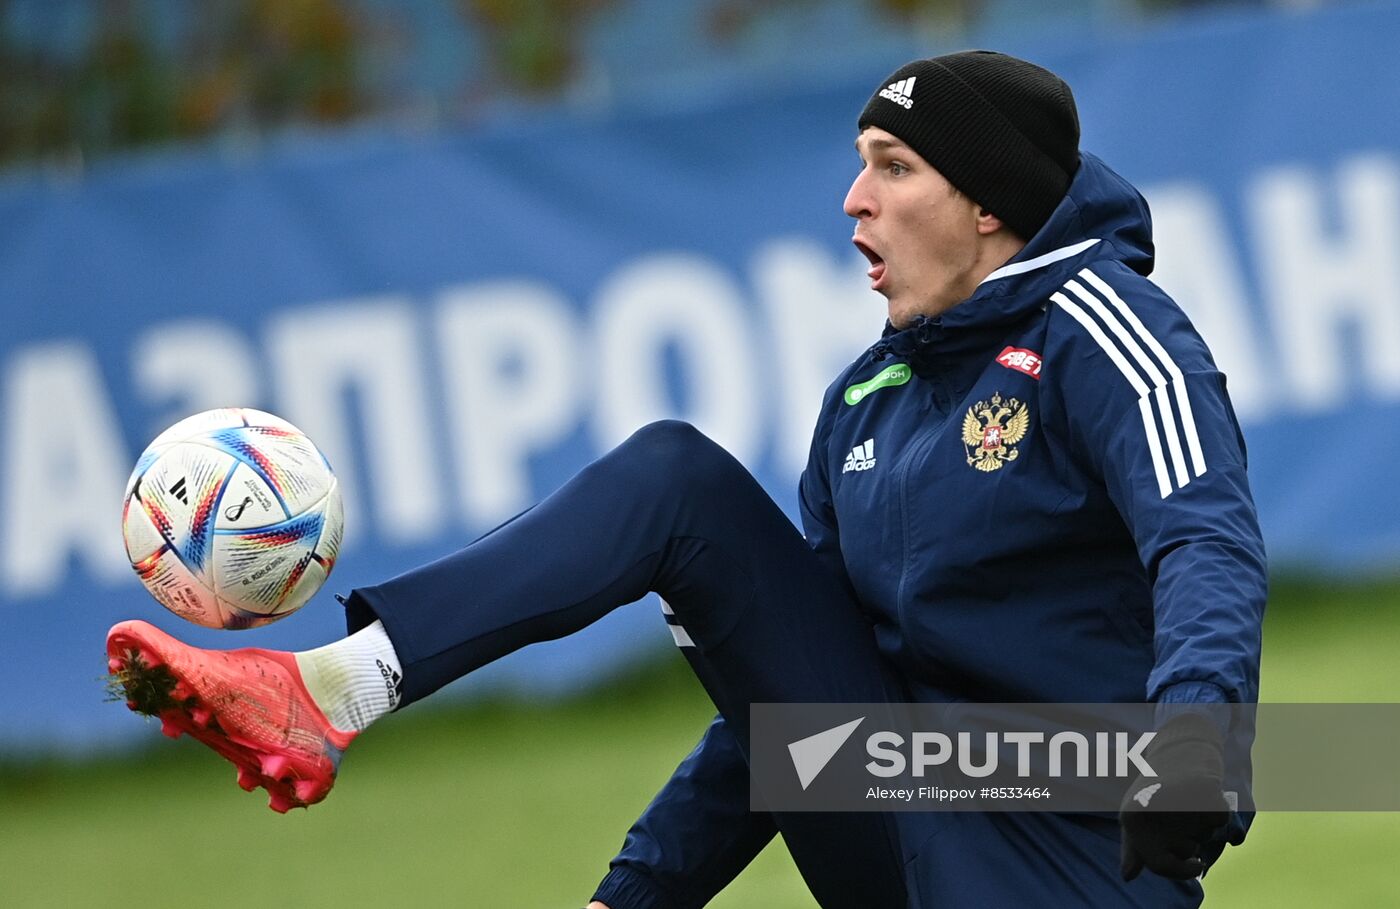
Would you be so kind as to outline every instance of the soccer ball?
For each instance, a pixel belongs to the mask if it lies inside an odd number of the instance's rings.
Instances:
[[[124,494],[122,528],[128,557],[141,582],[160,603],[180,617],[206,627],[240,629],[268,624],[296,611],[321,587],[337,559],[343,532],[343,511],[338,483],[326,459],[300,430],[276,416],[249,408],[223,408],[190,416],[161,433],[139,458]]]

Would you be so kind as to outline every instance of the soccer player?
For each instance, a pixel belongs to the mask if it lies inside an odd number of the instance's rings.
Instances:
[[[799,492],[805,540],[738,462],[691,427],[670,421],[645,427],[530,510],[451,556],[348,596],[349,637],[308,653],[195,650],[141,622],[120,623],[108,635],[109,665],[125,684],[133,707],[195,736],[238,765],[243,787],[266,786],[276,810],[318,802],[330,789],[342,751],[375,719],[529,643],[568,634],[652,590],[663,596],[667,622],[720,714],[633,828],[594,897],[594,909],[703,906],[779,832],[821,906],[1198,906],[1203,894],[1197,878],[1246,825],[1226,804],[1220,730],[1207,705],[1255,702],[1266,569],[1237,422],[1208,349],[1178,306],[1146,279],[1154,260],[1147,205],[1131,185],[1079,145],[1079,120],[1069,86],[1044,68],[999,53],[965,52],[905,64],[880,85],[858,119],[859,170],[844,202],[874,289],[888,299],[885,335],[837,377],[824,398]],[[1152,747],[1163,790],[1213,794],[1216,811],[1145,812],[1127,801],[1119,818],[1041,813],[789,814],[748,810],[749,703],[909,701],[1145,702],[1206,705],[1164,725]]]

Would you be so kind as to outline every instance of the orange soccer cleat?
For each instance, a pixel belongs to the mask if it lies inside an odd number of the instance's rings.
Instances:
[[[160,718],[163,733],[173,738],[186,732],[238,766],[238,784],[248,792],[261,785],[270,793],[269,806],[278,813],[322,801],[333,786],[341,755],[358,733],[334,728],[305,688],[294,654],[257,648],[222,651],[203,650],[185,644],[143,621],[127,621],[114,626],[107,636],[108,667],[132,711]]]

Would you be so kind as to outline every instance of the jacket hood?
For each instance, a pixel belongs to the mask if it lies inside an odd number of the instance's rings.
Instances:
[[[1081,156],[1081,164],[1066,195],[1045,225],[1008,265],[1035,259],[1048,253],[1091,239],[1099,239],[1105,247],[1093,259],[1111,258],[1122,261],[1144,276],[1150,274],[1154,261],[1151,216],[1147,202],[1134,186],[1094,155],[1084,152]]]
[[[990,274],[969,298],[938,317],[918,317],[910,327],[899,331],[887,323],[882,338],[871,350],[878,360],[890,355],[916,357],[931,345],[943,346],[952,334],[982,334],[978,329],[997,330],[1042,308],[1045,299],[1086,263],[1108,259],[1120,261],[1146,277],[1155,263],[1148,203],[1135,187],[1091,153],[1081,152],[1081,163],[1066,194],[1044,226],[1013,259]]]

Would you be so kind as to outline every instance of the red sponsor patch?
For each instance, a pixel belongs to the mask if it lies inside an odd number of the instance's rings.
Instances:
[[[1037,380],[1039,379],[1043,363],[1040,355],[1030,350],[1007,346],[996,358],[996,362],[1003,366],[1023,373]]]

